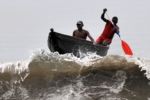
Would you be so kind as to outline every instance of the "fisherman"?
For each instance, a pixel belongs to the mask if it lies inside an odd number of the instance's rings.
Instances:
[[[78,21],[77,24],[76,24],[78,29],[74,30],[73,34],[73,38],[74,37],[82,39],[85,39],[86,41],[87,36],[94,44],[94,40],[88,31],[83,29],[84,24],[83,23],[82,21]]]
[[[106,22],[105,28],[104,29],[102,33],[98,38],[96,41],[96,44],[100,44],[104,46],[107,46],[111,44],[114,34],[117,33],[119,36],[119,27],[117,26],[118,20],[118,19],[115,15],[112,19],[112,22],[109,20],[105,18],[105,16],[107,9],[105,9],[107,8],[103,9],[103,14],[102,12],[101,19],[105,22]]]

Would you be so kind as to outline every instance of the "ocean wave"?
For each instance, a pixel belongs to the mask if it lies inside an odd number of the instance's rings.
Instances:
[[[28,99],[37,100],[35,99],[56,100],[54,99],[61,100],[85,100],[83,99],[92,100],[97,100],[97,98],[105,99],[116,98],[126,98],[121,96],[123,92],[124,93],[135,95],[138,90],[139,84],[148,94],[149,90],[149,75],[150,77],[149,69],[150,61],[139,58],[133,57],[131,58],[118,55],[110,55],[103,57],[99,56],[94,53],[88,52],[90,53],[85,54],[80,58],[75,57],[72,53],[61,55],[57,52],[48,52],[44,50],[39,50],[32,53],[28,60],[24,61],[20,61],[13,63],[4,63],[0,65],[0,91],[1,89],[0,95],[0,99],[12,99],[12,98],[25,100]],[[145,97],[150,95],[146,94]]]
[[[68,54],[60,55],[60,54],[56,52],[55,53],[49,52],[51,53],[44,51],[46,50],[38,50],[40,51],[35,51],[28,60],[24,61],[20,61],[13,63],[8,63],[2,64],[0,65],[0,69],[1,75],[5,73],[12,74],[16,75],[15,74],[20,76],[23,73],[27,73],[30,75],[41,75],[49,77],[51,79],[55,78],[59,76],[68,75],[86,75],[90,73],[91,72],[109,72],[120,70],[122,70],[129,74],[140,75],[144,73],[147,77],[148,79],[150,75],[148,67],[150,65],[150,61],[144,62],[145,61],[140,59],[134,58],[128,58],[123,56],[115,55],[110,55],[103,57],[99,56],[94,53],[90,53],[85,55],[87,56],[80,58],[75,57],[73,54]]]

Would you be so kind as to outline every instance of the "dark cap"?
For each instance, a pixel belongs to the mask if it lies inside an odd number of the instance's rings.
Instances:
[[[82,21],[78,21],[77,24],[78,25],[82,25],[83,26],[84,25]]]

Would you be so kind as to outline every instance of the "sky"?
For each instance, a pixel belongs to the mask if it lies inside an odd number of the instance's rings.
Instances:
[[[150,36],[149,32],[150,14],[149,9],[150,11],[150,5],[149,7],[150,1],[148,0],[0,0],[0,62],[21,60],[28,59],[31,54],[33,50],[42,49],[49,51],[47,44],[47,39],[50,28],[54,28],[55,31],[68,35],[72,35],[73,30],[76,29],[76,23],[78,20],[82,20],[84,24],[84,29],[88,30],[95,40],[100,35],[103,30],[105,24],[100,18],[102,12],[104,8],[108,9],[107,13],[110,18],[114,16],[118,16],[119,20],[118,26],[120,27],[120,32],[122,39],[126,41],[130,46],[133,50],[136,56],[150,58],[150,46],[148,45]],[[109,54],[115,54],[122,55],[123,52],[121,48],[119,37],[115,36],[112,44],[109,51]]]

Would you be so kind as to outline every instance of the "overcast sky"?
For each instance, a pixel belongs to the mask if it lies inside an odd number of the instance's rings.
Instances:
[[[149,30],[150,24],[149,26],[150,20],[150,0],[0,0],[0,62],[5,61],[11,61],[16,60],[27,59],[31,55],[31,51],[39,48],[48,50],[47,45],[47,38],[49,30],[52,27],[58,32],[70,35],[72,35],[73,30],[76,29],[76,22],[81,19],[85,24],[84,28],[88,30],[95,39],[99,36],[103,29],[105,23],[99,18],[103,10],[103,8],[107,8],[109,17],[118,16],[119,20],[118,24],[120,28],[122,38],[130,44],[134,51],[135,55],[145,57],[150,57],[150,46],[148,45],[150,36]],[[109,52],[113,54],[117,54],[121,55],[123,53],[121,50],[120,42],[117,36],[114,37],[113,43]]]

